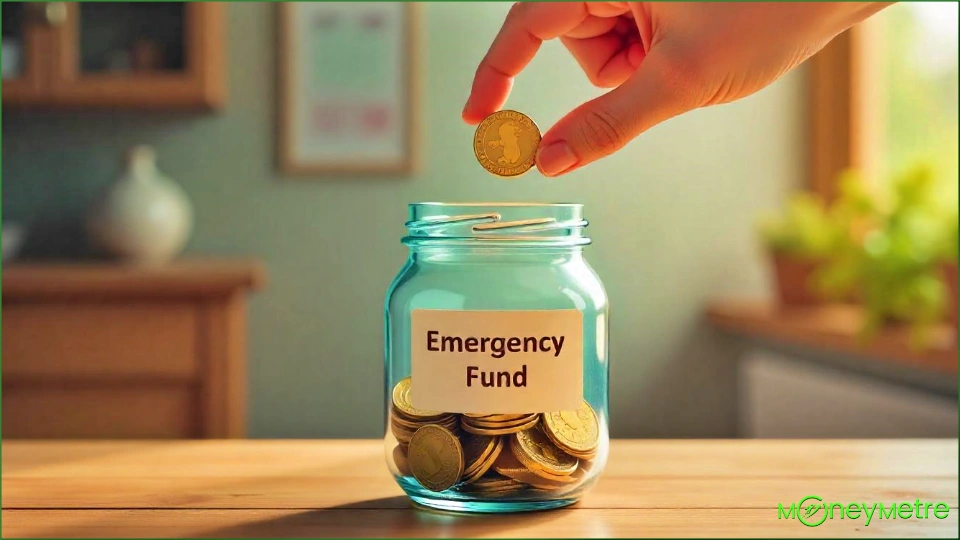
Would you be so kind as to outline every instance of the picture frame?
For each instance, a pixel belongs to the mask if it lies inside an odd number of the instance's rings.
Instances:
[[[384,2],[285,2],[278,6],[278,155],[281,172],[293,176],[358,175],[408,175],[415,171],[418,143],[417,49],[418,9],[414,3]]]

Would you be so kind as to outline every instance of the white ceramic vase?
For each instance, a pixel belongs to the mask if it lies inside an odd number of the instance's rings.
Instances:
[[[92,207],[88,217],[88,231],[94,241],[100,248],[126,262],[138,264],[161,264],[169,261],[181,251],[192,229],[193,219],[191,205],[186,195],[178,185],[157,170],[155,150],[147,146],[136,146],[128,152],[126,172],[104,191]]]

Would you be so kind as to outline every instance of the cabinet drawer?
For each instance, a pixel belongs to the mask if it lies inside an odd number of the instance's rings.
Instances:
[[[958,410],[956,396],[948,397],[856,373],[844,369],[821,366],[802,359],[763,351],[752,353],[741,362],[739,387],[741,392],[740,432],[748,438],[958,438]]]
[[[2,341],[3,361],[3,377],[56,378],[121,378],[126,377],[195,378],[198,371],[198,313],[193,304],[165,303],[28,303],[30,304],[4,304]]]
[[[2,389],[2,437],[7,438],[190,438],[199,436],[200,418],[195,388],[184,385],[166,385],[151,387],[43,387],[25,385]]]

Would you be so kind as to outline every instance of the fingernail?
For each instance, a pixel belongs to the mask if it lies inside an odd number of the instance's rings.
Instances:
[[[575,165],[579,161],[576,155],[567,143],[563,141],[558,141],[546,147],[541,147],[538,151],[536,159],[538,167],[543,174],[547,176],[553,176],[561,173]]]

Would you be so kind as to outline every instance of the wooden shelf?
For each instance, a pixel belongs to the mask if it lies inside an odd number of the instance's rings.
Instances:
[[[208,296],[231,293],[243,289],[258,289],[263,285],[265,273],[262,263],[254,260],[185,260],[158,266],[140,266],[111,263],[29,263],[4,265],[2,280],[3,302],[15,301],[22,298],[35,299],[39,297],[54,298],[88,296],[182,297],[187,296]]]
[[[954,374],[958,373],[958,354],[955,330],[944,324],[932,330],[927,348],[919,350],[911,346],[908,327],[887,327],[870,341],[861,340],[859,334],[863,321],[863,311],[857,306],[836,304],[799,308],[782,308],[770,301],[723,300],[711,303],[706,310],[707,320],[720,329],[760,338],[766,338],[823,350],[863,356],[900,364]]]

